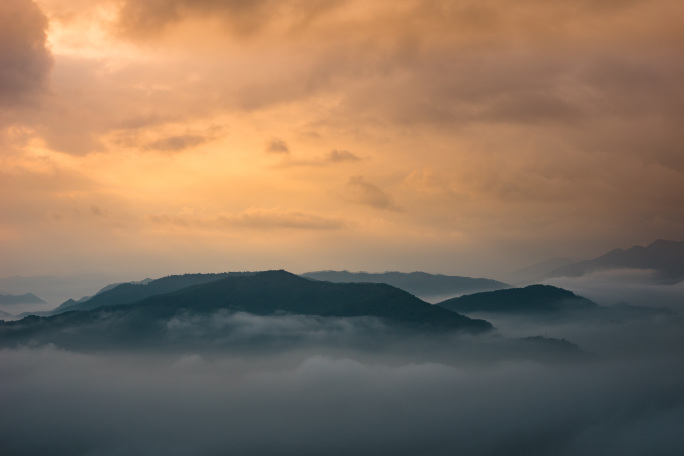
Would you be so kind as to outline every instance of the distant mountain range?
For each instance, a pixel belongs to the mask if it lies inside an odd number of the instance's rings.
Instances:
[[[567,277],[578,277],[598,271],[620,269],[635,269],[654,270],[656,275],[655,280],[662,284],[673,284],[684,280],[684,242],[658,240],[645,247],[637,245],[627,249],[615,249],[599,257],[589,260],[571,264],[554,269],[546,274],[544,278]]]
[[[19,295],[6,294],[0,293],[0,305],[13,304],[45,304],[45,302],[34,294],[30,293]]]
[[[561,288],[547,285],[533,285],[522,288],[514,288],[473,294],[450,299],[437,304],[452,311],[466,314],[476,312],[521,314],[526,313],[551,313],[561,311],[573,311],[599,308],[597,304],[592,301]]]
[[[129,301],[116,304],[102,298],[99,306],[89,310],[71,311],[48,317],[30,316],[18,321],[0,323],[0,345],[32,342],[66,344],[94,340],[122,343],[157,344],[163,342],[170,320],[195,315],[211,315],[219,311],[242,312],[257,315],[295,314],[328,317],[376,317],[393,327],[424,331],[453,331],[480,332],[492,329],[491,324],[483,320],[472,319],[438,306],[431,305],[404,291],[386,284],[366,283],[334,283],[309,280],[284,271],[268,271],[256,273],[228,275],[222,278],[206,277],[209,281],[184,287],[173,292],[151,295],[138,300],[131,301],[133,295],[156,281],[144,285],[118,286],[98,296],[103,296],[120,288],[121,297]],[[184,277],[190,283],[205,275],[165,277],[167,283],[176,283]]]
[[[360,272],[354,273],[346,271],[320,271],[301,274],[307,278],[338,283],[383,283],[391,285],[406,291],[423,299],[429,299],[449,297],[478,292],[510,288],[508,284],[494,280],[483,278],[475,278],[434,274],[422,272],[403,273],[399,272],[374,273]]]

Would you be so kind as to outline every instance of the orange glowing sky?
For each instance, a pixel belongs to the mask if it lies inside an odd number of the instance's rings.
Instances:
[[[684,3],[679,0],[475,0],[324,0],[2,0],[0,10],[0,276],[129,271],[144,275],[186,272],[284,268],[296,272],[321,269],[425,271],[492,276],[552,257],[593,257],[609,249],[647,243],[659,238],[681,240],[684,224]]]

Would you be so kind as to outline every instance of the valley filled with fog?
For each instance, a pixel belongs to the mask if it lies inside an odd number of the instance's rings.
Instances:
[[[308,313],[245,311],[187,306],[185,298],[232,280],[244,290],[243,281],[268,276],[260,272],[251,277],[234,277],[130,304],[6,322],[1,331],[0,447],[3,454],[146,455],[283,454],[510,455],[677,455],[684,446],[681,427],[684,422],[684,324],[679,309],[598,302],[587,309],[558,312],[475,312],[467,316],[492,322],[493,330],[478,326],[455,330],[402,323],[392,316],[348,316]],[[357,289],[391,293],[394,299],[415,299],[396,288],[366,284]],[[280,272],[269,275],[307,290],[313,282]],[[324,303],[326,286],[338,293],[351,285],[322,282],[316,289]],[[181,311],[158,313],[180,301]],[[486,293],[509,293],[515,289],[506,288]],[[284,286],[271,278],[270,287]]]

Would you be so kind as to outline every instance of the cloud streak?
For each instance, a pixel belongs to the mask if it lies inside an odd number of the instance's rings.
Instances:
[[[254,208],[235,214],[228,213],[206,218],[201,218],[181,215],[177,216],[161,214],[150,216],[150,220],[156,224],[217,230],[228,228],[240,228],[264,230],[273,229],[333,230],[343,228],[345,224],[344,220],[323,217],[294,210],[289,210],[274,208]]]

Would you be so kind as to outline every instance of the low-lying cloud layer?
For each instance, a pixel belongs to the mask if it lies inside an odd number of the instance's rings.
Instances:
[[[610,269],[596,272],[579,277],[562,277],[545,279],[544,283],[568,289],[576,293],[589,298],[601,304],[610,305],[622,302],[633,305],[640,305],[654,307],[659,307],[663,306],[670,307],[678,311],[684,311],[684,282],[663,285],[657,283],[657,271],[641,269]]]
[[[61,328],[74,352],[49,344],[0,349],[0,403],[0,450],[7,455],[54,453],[79,455],[220,454],[315,454],[482,455],[509,454],[550,455],[676,455],[684,446],[680,430],[684,422],[684,378],[682,322],[680,315],[643,315],[607,320],[573,317],[558,321],[499,319],[499,332],[482,336],[434,335],[392,331],[380,321],[372,318],[330,318],[281,314],[268,316],[221,312],[209,315],[177,314],[160,326],[165,343],[129,350],[127,338],[116,339],[118,321],[102,316],[92,328]],[[570,337],[591,354],[568,351],[569,345],[548,339],[515,339],[543,333],[551,337]],[[94,333],[113,336],[107,349],[93,345],[87,336]]]
[[[39,349],[4,350],[0,352],[3,408],[0,418],[3,455],[53,453],[81,455],[206,454],[349,454],[446,455],[461,453],[476,455],[508,454],[553,455],[675,455],[684,443],[679,431],[684,420],[683,372],[681,364],[668,359],[646,359],[573,366],[516,361],[473,367],[426,362],[387,364],[379,358],[356,360],[354,353],[335,355],[298,353],[290,356],[252,358],[192,353],[173,355],[81,355],[50,347]]]

